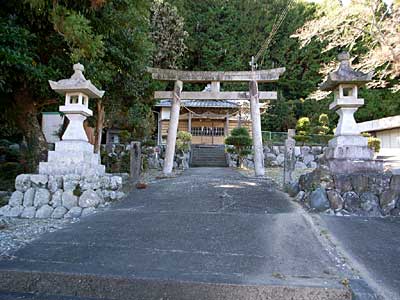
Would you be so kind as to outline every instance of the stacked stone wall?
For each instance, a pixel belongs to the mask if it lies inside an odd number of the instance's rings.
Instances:
[[[111,174],[87,176],[85,177],[73,174],[56,176],[35,174],[20,174],[15,181],[15,190],[12,194],[7,205],[0,208],[0,216],[27,218],[27,219],[36,218],[42,219],[49,218],[57,219],[64,218],[76,218],[87,215],[94,212],[96,208],[103,205],[107,202],[120,199],[124,197],[122,190],[123,180],[123,176],[115,176]]]
[[[295,146],[295,154],[296,160],[295,167],[296,169],[315,168],[317,167],[317,161],[321,154],[323,153],[324,147],[318,146]],[[264,146],[264,167],[283,167],[285,158],[284,156],[285,148],[284,146]],[[248,155],[244,160],[244,167],[250,168],[254,168],[254,160],[253,155]],[[236,156],[233,154],[229,154],[228,159],[230,167],[236,167]]]
[[[291,189],[292,196],[296,195],[295,199],[315,211],[328,211],[333,214],[340,215],[352,214],[362,216],[400,216],[400,175],[394,175],[390,172],[369,174],[353,174],[349,175],[339,174],[332,175],[320,168],[310,173],[301,176],[297,186]]]

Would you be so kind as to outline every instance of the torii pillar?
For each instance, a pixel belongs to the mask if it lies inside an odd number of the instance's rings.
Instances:
[[[175,81],[174,90],[171,108],[170,118],[168,130],[167,141],[167,145],[164,163],[163,172],[166,176],[172,173],[174,160],[176,141],[179,119],[180,110],[181,96],[183,85],[182,81],[178,80]]]
[[[255,80],[250,82],[250,104],[252,124],[252,130],[253,146],[254,154],[255,176],[264,176],[265,172],[264,165],[264,158],[263,147],[261,125],[260,108],[259,101],[258,84]]]

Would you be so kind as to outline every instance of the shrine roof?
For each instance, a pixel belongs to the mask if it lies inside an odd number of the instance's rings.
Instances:
[[[233,102],[235,101],[223,100],[181,100],[182,106],[191,107],[198,107],[217,108],[239,108],[240,104]],[[169,99],[163,99],[158,102],[155,106],[158,107],[171,107],[171,100]]]

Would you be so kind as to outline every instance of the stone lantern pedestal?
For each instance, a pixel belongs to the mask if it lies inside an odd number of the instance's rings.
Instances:
[[[338,69],[328,75],[328,79],[321,85],[321,90],[334,92],[334,100],[330,105],[330,109],[335,111],[339,116],[339,121],[335,133],[335,137],[329,141],[329,145],[325,150],[322,162],[327,165],[332,173],[339,173],[343,174],[367,172],[368,173],[383,170],[383,164],[374,160],[374,152],[368,146],[368,139],[362,136],[354,117],[354,113],[364,104],[364,99],[358,98],[358,88],[372,79],[372,73],[365,74],[352,69],[349,60],[350,58],[348,53],[341,53],[338,57],[340,64]]]
[[[41,162],[39,166],[39,173],[47,175],[59,175],[74,174],[83,176],[98,175],[103,175],[105,172],[105,166],[100,164],[100,155],[94,152],[94,146],[89,143],[83,124],[86,118],[93,115],[93,112],[88,108],[89,98],[101,98],[105,91],[100,91],[88,80],[86,80],[83,74],[84,68],[81,64],[74,64],[74,73],[71,78],[58,81],[58,82],[51,81],[49,82],[52,89],[65,96],[65,104],[58,109],[68,118],[69,122],[68,126],[62,137],[62,141],[55,143],[55,151],[50,151],[48,155],[48,162]]]

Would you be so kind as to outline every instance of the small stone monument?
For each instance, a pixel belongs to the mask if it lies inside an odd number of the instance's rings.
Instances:
[[[92,116],[93,112],[89,108],[89,98],[101,98],[105,92],[99,90],[88,80],[83,76],[84,66],[78,63],[73,66],[74,74],[68,79],[64,79],[56,82],[49,81],[51,88],[58,93],[65,96],[65,104],[58,109],[68,118],[69,123],[61,141],[55,143],[55,151],[50,151],[48,157],[48,162],[41,162],[39,166],[39,173],[47,175],[57,175],[74,174],[83,176],[94,175],[103,175],[105,172],[105,166],[101,165],[99,154],[94,153],[94,146],[88,142],[88,139],[83,126],[83,123],[88,116]]]
[[[284,184],[285,186],[289,185],[293,183],[293,179],[292,174],[295,169],[296,158],[295,153],[295,142],[294,138],[295,134],[295,130],[293,129],[289,129],[288,132],[288,136],[286,140],[285,141],[285,150],[284,171]]]
[[[321,84],[321,91],[334,91],[334,100],[330,105],[330,109],[335,111],[339,115],[339,119],[334,139],[330,140],[324,154],[324,158],[332,173],[347,173],[370,172],[378,171],[383,169],[382,164],[373,160],[374,154],[372,150],[368,147],[368,140],[360,134],[360,131],[354,118],[354,114],[358,108],[364,105],[364,99],[358,98],[358,89],[372,79],[372,72],[367,74],[356,71],[351,67],[349,54],[345,51],[337,56],[340,64],[337,70],[329,74],[327,80]]]

